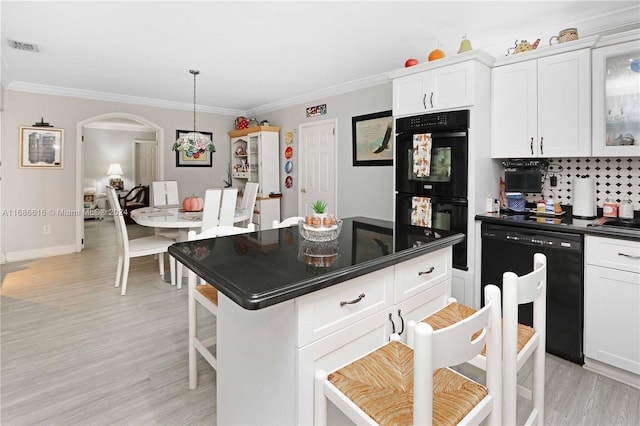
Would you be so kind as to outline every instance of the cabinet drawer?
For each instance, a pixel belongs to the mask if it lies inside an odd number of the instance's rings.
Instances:
[[[447,279],[450,279],[452,274],[452,251],[450,247],[449,248],[430,253],[402,263],[395,266],[395,289],[394,302],[398,303],[423,291]]]
[[[389,307],[393,304],[393,290],[394,270],[392,266],[333,286],[301,297],[296,300],[296,312],[298,328],[297,347],[301,347],[337,331],[364,318]],[[341,304],[343,302],[355,302],[351,303]],[[365,295],[358,301],[359,297]]]
[[[640,273],[640,242],[635,241],[587,236],[586,241],[586,263],[589,264],[627,271]]]

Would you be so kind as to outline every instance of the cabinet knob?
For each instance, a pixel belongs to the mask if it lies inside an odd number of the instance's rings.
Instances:
[[[306,193],[307,192],[305,188],[302,188],[300,189],[301,193]]]

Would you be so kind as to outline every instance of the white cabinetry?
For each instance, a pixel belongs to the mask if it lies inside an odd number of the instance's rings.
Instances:
[[[571,157],[589,156],[591,149],[590,105],[591,81],[590,49],[582,49],[564,53],[502,65],[498,64],[493,70],[492,158]]]
[[[634,241],[587,236],[586,241],[585,302],[585,367],[592,369],[639,387],[640,383],[640,312],[640,242]],[[633,374],[625,374],[609,367],[609,365]]]
[[[473,105],[477,102],[476,95],[476,84],[477,80],[476,69],[481,64],[490,66],[493,62],[493,58],[479,50],[460,54],[450,58],[445,58],[392,72],[388,76],[393,79],[393,117],[447,110],[459,109]]]
[[[393,84],[393,116],[421,113],[461,107],[473,104],[473,76],[472,63],[466,62],[422,72],[394,79]]]
[[[614,43],[610,45],[593,49],[593,142],[592,151],[594,156],[640,156],[640,74],[631,70],[632,61],[640,61],[640,31],[638,30],[607,37],[602,39],[603,44]]]
[[[255,182],[259,184],[258,193],[254,213],[253,222],[259,230],[262,227],[270,227],[273,220],[280,219],[280,198],[269,198],[269,193],[279,193],[279,127],[259,126],[237,131],[228,132],[231,139],[231,168],[232,186],[242,191],[247,182]]]
[[[313,424],[313,378],[317,369],[333,370],[379,346],[388,340],[391,333],[406,331],[406,321],[422,319],[444,306],[451,291],[452,251],[447,248],[405,262],[302,297],[296,300],[297,322],[298,326],[297,347],[298,369],[297,374],[298,424]]]

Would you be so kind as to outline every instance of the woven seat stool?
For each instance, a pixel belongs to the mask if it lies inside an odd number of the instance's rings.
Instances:
[[[538,252],[534,257],[533,271],[520,277],[511,272],[506,272],[503,277],[502,291],[503,297],[503,405],[503,421],[507,424],[516,424],[516,407],[518,394],[532,401],[533,408],[524,424],[544,424],[544,368],[546,324],[546,257]],[[473,314],[476,310],[456,302],[452,299],[451,303],[423,320],[435,330],[449,326]],[[517,384],[517,374],[529,358],[533,358],[533,369],[531,390]],[[534,306],[533,328],[518,322],[518,305],[531,302]],[[484,349],[480,354],[467,363],[486,371],[486,353]],[[407,344],[412,345],[413,337],[409,328]]]
[[[202,306],[216,318],[218,313],[218,290],[209,284],[201,282],[193,271],[188,268],[188,312],[189,334],[189,389],[196,389],[198,384],[197,352],[217,371],[217,358],[210,349],[216,342],[215,336],[204,339],[198,335],[197,314],[197,305]],[[251,222],[247,228],[232,226],[214,226],[198,234],[194,231],[188,231],[188,241],[193,241],[252,232],[256,229]],[[179,261],[175,272],[181,275],[183,266]]]
[[[454,425],[460,423],[479,423],[486,418],[488,424],[501,424],[501,373],[500,290],[492,285],[486,287],[487,303],[485,307],[451,326],[434,331],[427,323],[409,324],[413,329],[415,349],[399,342],[399,336],[394,335],[392,341],[337,370],[329,374],[321,370],[316,372],[315,403],[314,412],[315,424],[322,425],[327,423],[327,405],[329,400],[356,424],[406,425],[419,424]],[[446,367],[460,364],[479,353],[486,343],[489,368],[486,387]]]

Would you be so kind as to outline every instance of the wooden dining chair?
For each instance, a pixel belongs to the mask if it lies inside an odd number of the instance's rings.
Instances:
[[[189,339],[189,385],[190,389],[194,389],[198,386],[197,367],[197,352],[215,369],[217,369],[217,361],[216,356],[208,349],[216,343],[215,336],[205,339],[198,335],[198,313],[197,309],[198,305],[204,308],[214,316],[217,316],[218,300],[218,293],[216,288],[204,282],[196,276],[192,270],[188,269],[188,305]],[[198,234],[194,230],[188,232],[188,241],[192,241],[223,236],[240,234],[254,231],[255,225],[251,224],[246,228],[231,226],[219,226],[210,228]],[[182,263],[178,262],[177,270],[182,271]]]
[[[135,223],[131,217],[131,211],[139,208],[148,207],[149,205],[149,185],[144,185],[140,184],[131,189],[130,191],[125,194],[118,196],[119,203],[123,210],[125,223],[130,224]]]
[[[485,306],[467,318],[448,327],[436,330],[426,323],[410,322],[409,326],[414,329],[414,349],[400,342],[396,334],[391,341],[330,374],[320,370],[315,374],[314,415],[316,425],[327,425],[327,402],[331,401],[335,407],[357,424],[383,425],[478,424],[485,419],[488,425],[501,425],[501,395],[502,389],[501,370],[500,291],[496,286],[488,285],[485,289]],[[488,367],[486,387],[447,367],[458,365],[472,358],[482,350],[486,343]]]
[[[253,214],[256,202],[259,184],[255,182],[247,182],[244,189],[240,205],[236,210],[234,220],[235,223],[248,222],[252,222]]]
[[[119,203],[115,189],[111,187],[107,187],[107,194],[110,203],[113,209],[113,213],[119,250],[116,276],[115,287],[121,286],[121,295],[125,296],[126,292],[130,262],[131,258],[157,254],[159,261],[159,269],[160,275],[164,280],[164,253],[168,253],[168,247],[174,243],[174,240],[164,237],[156,235],[129,240],[127,228],[124,220],[122,208]],[[175,259],[171,256],[169,257],[171,280],[173,286],[175,283]]]
[[[287,227],[298,224],[300,220],[304,221],[305,217],[294,216],[285,219],[281,221],[276,220],[275,218],[272,222],[272,228],[282,228]]]
[[[503,316],[503,373],[503,413],[502,418],[505,424],[516,424],[517,410],[517,394],[532,400],[532,407],[525,424],[543,424],[544,418],[545,341],[546,337],[546,279],[547,275],[546,256],[541,253],[536,253],[533,258],[533,271],[520,277],[512,272],[504,272],[502,286],[503,300],[502,306]],[[448,326],[473,314],[475,310],[451,299],[451,303],[423,320],[435,329]],[[529,358],[533,358],[532,369],[531,390],[517,384],[518,373]],[[533,327],[518,323],[518,309],[519,305],[533,302]],[[468,362],[483,370],[487,371],[487,358],[484,351]],[[411,329],[409,329],[407,342],[411,346],[413,339]]]

